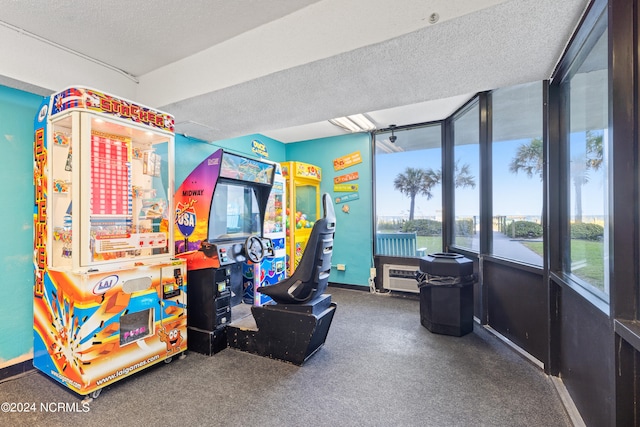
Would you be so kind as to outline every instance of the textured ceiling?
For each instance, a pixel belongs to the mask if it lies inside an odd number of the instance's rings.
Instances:
[[[219,0],[189,0],[185,1],[163,0],[150,1],[108,0],[103,1],[65,0],[48,1],[36,0],[1,0],[0,20],[117,67],[135,76],[139,76],[213,46],[314,3],[319,0],[243,0],[239,1]]]
[[[208,0],[136,2],[125,0],[90,2],[79,0],[38,1],[34,0],[0,0],[0,72],[0,84],[47,94],[70,85],[88,85],[175,114],[177,131],[209,142],[258,132],[285,142],[316,138],[344,133],[325,121],[330,118],[366,112],[380,128],[445,118],[477,92],[548,78],[587,4],[587,0],[328,0],[248,0],[240,1]]]

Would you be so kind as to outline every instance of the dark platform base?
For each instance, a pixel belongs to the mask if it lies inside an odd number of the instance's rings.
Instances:
[[[306,304],[278,304],[252,307],[252,312],[255,323],[255,328],[244,327],[232,324],[227,327],[227,337],[229,347],[243,351],[289,362],[300,366],[319,349],[324,343],[336,309],[336,304],[331,302],[331,295],[324,294]]]
[[[192,327],[188,327],[188,350],[203,354],[210,356],[221,351],[227,347],[227,332],[225,327],[218,328],[212,331],[208,331]]]
[[[466,284],[450,286],[444,285],[425,286],[420,289],[420,314],[421,324],[433,333],[455,336],[459,337],[467,334],[473,331],[473,283],[466,283]]]

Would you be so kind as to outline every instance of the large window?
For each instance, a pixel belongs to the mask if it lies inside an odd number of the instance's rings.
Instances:
[[[477,101],[454,119],[454,211],[455,223],[453,241],[455,246],[479,252],[479,170],[479,107]]]
[[[442,251],[442,168],[441,125],[435,125],[413,128],[394,132],[393,139],[390,131],[376,134],[375,139],[376,231],[377,237],[376,254],[412,257]]]
[[[492,91],[492,185],[493,211],[492,254],[538,266],[543,266],[543,228],[542,224],[543,212],[543,189],[542,82],[536,82]]]
[[[607,301],[609,292],[608,273],[608,226],[609,222],[608,203],[608,152],[607,148],[608,128],[608,56],[605,12],[587,39],[568,75],[561,83],[561,92],[564,100],[563,119],[566,125],[563,137],[567,153],[564,163],[566,173],[567,215],[567,234],[563,251],[565,258],[563,269],[575,281]]]

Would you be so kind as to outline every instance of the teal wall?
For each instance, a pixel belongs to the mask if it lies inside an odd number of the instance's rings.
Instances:
[[[32,357],[33,317],[32,301],[33,289],[33,209],[34,204],[33,181],[33,140],[34,118],[43,97],[5,87],[0,85],[0,137],[2,153],[0,157],[0,181],[2,185],[2,202],[5,206],[2,239],[0,246],[0,258],[3,272],[0,284],[1,295],[0,300],[0,368],[12,365]]]
[[[269,159],[276,162],[287,161],[300,161],[321,167],[323,172],[321,192],[330,194],[334,202],[337,218],[336,232],[330,281],[343,284],[368,286],[369,270],[373,266],[372,241],[372,159],[370,138],[369,134],[353,134],[342,136],[310,140],[294,143],[284,144],[259,134],[255,134],[211,143],[178,135],[176,139],[176,165],[175,182],[177,188],[197,165],[210,154],[220,148],[252,157],[257,157],[252,151],[252,141],[256,139],[266,145]],[[346,203],[349,208],[349,214],[342,211],[345,204],[335,204],[335,197],[346,193],[334,193],[333,188],[333,177],[357,171],[360,179],[348,183],[359,184],[358,199]],[[359,151],[363,162],[342,170],[334,170],[334,159]],[[347,270],[339,271],[334,267],[338,264],[345,264]]]
[[[285,145],[287,160],[309,163],[322,168],[321,192],[331,194],[337,218],[332,259],[333,267],[329,281],[335,283],[368,286],[369,271],[373,264],[372,244],[373,235],[372,214],[372,159],[370,134],[351,134],[349,135],[311,140]],[[344,195],[349,193],[334,193],[333,188],[333,177],[357,171],[360,179],[348,183],[359,184],[359,199],[348,202],[349,214],[342,211],[344,204],[335,204],[336,195]],[[363,162],[342,170],[334,170],[334,160],[357,151],[360,153]],[[338,264],[345,264],[347,270],[339,271],[334,267]]]
[[[33,312],[32,308],[33,274],[32,252],[33,248],[33,121],[42,100],[42,96],[0,86],[0,136],[3,154],[0,158],[0,179],[4,184],[2,188],[2,200],[8,208],[4,216],[3,242],[0,246],[0,258],[3,268],[3,279],[0,285],[2,296],[0,300],[0,368],[8,367],[32,358],[32,338]],[[372,227],[371,218],[372,194],[371,152],[369,135],[359,134],[285,144],[258,134],[209,143],[180,135],[176,136],[175,182],[177,187],[202,160],[219,148],[253,157],[252,142],[257,139],[266,146],[269,160],[277,162],[288,160],[300,161],[320,166],[323,171],[322,193],[328,192],[334,200],[333,177],[347,173],[358,172],[359,199],[349,202],[349,213],[341,212],[342,204],[335,204],[337,219],[336,237],[334,242],[333,265],[346,264],[345,272],[333,269],[330,282],[366,286],[372,259]],[[356,151],[360,152],[363,162],[341,171],[334,171],[333,160]]]

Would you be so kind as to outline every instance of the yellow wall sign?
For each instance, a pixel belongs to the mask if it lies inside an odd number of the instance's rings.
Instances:
[[[361,153],[357,151],[341,157],[334,160],[334,170],[341,170],[362,162]]]
[[[252,152],[260,157],[264,158],[268,158],[269,157],[267,148],[265,144],[258,140],[253,140],[251,144],[251,150]]]
[[[358,189],[359,185],[357,184],[336,184],[335,183],[333,192],[357,192],[359,188]]]

